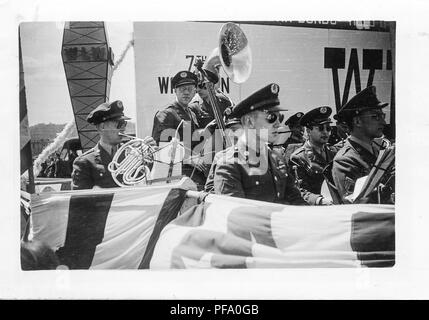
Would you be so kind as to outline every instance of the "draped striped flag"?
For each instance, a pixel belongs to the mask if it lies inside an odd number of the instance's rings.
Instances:
[[[198,205],[196,197],[186,197],[187,190],[196,188],[189,179],[183,179],[179,183],[140,187],[69,191],[36,194],[31,196],[31,232],[29,238],[45,242],[56,252],[61,262],[71,269],[136,269],[227,268],[306,268],[329,267],[392,267],[395,262],[394,206],[390,205],[291,206],[218,195],[209,195]]]
[[[42,241],[54,250],[62,263],[72,269],[136,269],[145,264],[144,260],[146,251],[151,252],[162,227],[176,217],[185,200],[185,194],[188,189],[195,189],[195,185],[190,183],[188,179],[183,179],[179,182],[167,184],[160,186],[149,186],[129,188],[97,189],[33,194],[31,200],[31,228],[29,239]]]
[[[211,195],[206,198],[204,203],[190,209],[184,214],[177,218],[164,228],[156,245],[150,264],[151,269],[188,268],[306,268],[329,267],[389,267],[395,264],[394,205],[351,205],[319,206],[289,206],[223,196]]]

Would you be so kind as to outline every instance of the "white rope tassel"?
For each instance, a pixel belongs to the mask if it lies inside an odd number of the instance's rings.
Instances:
[[[127,45],[123,52],[121,54],[119,58],[115,63],[113,67],[112,72],[113,72],[117,69],[124,59],[128,51],[134,44],[134,40],[130,40]]]
[[[58,132],[57,136],[51,144],[50,144],[42,151],[34,162],[33,167],[34,176],[36,177],[39,175],[41,168],[41,164],[47,160],[50,155],[62,147],[65,141],[71,134],[73,130],[75,122],[73,120],[66,124],[66,125],[63,130],[59,133]]]

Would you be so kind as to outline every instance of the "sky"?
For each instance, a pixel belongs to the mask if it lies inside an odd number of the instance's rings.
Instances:
[[[21,24],[21,39],[28,114],[29,124],[48,123],[62,124],[73,120],[73,113],[61,55],[61,50],[64,22],[27,22]],[[132,46],[127,52],[125,58],[112,75],[109,101],[119,100],[123,102],[126,113],[135,121],[135,107],[136,103],[135,94],[134,55]],[[115,62],[120,58],[132,36],[132,22],[105,22],[108,39],[114,53]]]

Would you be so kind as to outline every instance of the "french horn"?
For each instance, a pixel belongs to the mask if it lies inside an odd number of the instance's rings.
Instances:
[[[122,187],[133,186],[147,180],[150,174],[150,165],[152,165],[154,161],[154,153],[156,150],[143,139],[136,138],[123,134],[122,135],[131,138],[131,140],[122,145],[117,151],[108,166],[108,169],[111,173],[113,179],[117,185]]]

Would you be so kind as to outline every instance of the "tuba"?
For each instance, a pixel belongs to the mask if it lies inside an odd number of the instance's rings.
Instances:
[[[229,78],[235,83],[239,84],[244,82],[250,77],[252,62],[251,51],[246,36],[239,26],[230,21],[222,26],[220,31],[218,47],[215,48],[203,64],[201,60],[197,60],[194,67],[200,72],[200,77],[207,88],[210,104],[212,108],[216,123],[219,129],[224,142],[227,147],[231,146],[232,144],[225,132],[225,123],[217,101],[214,85],[219,81],[219,73],[221,66]]]
[[[155,149],[143,139],[138,139],[124,134],[120,134],[126,137],[131,138],[131,140],[122,145],[117,151],[108,166],[108,169],[111,173],[113,179],[117,185],[123,187],[136,185],[145,180],[147,183],[147,179],[150,173],[150,167],[154,161],[154,155]]]

